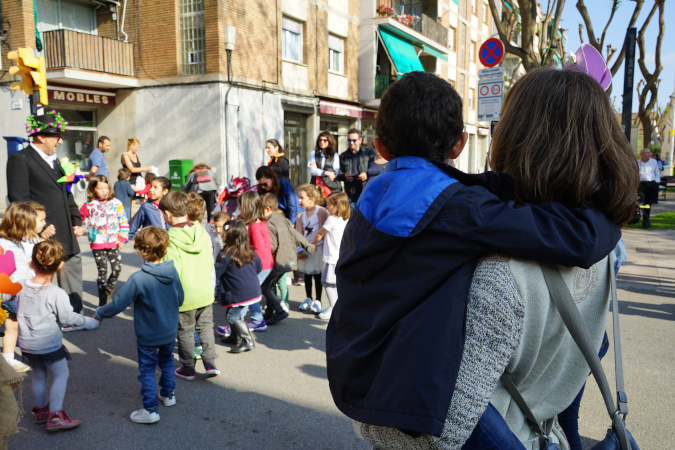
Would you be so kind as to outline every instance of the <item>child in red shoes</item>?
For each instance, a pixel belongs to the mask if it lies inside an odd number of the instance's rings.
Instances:
[[[39,424],[47,422],[46,429],[50,432],[74,428],[80,425],[81,421],[70,419],[62,408],[69,374],[67,360],[70,356],[62,343],[62,332],[59,323],[79,329],[97,329],[98,320],[75,313],[65,291],[52,283],[52,279],[57,270],[63,266],[63,249],[60,243],[49,239],[34,246],[31,267],[35,272],[35,277],[22,282],[22,288],[17,297],[17,319],[19,326],[19,342],[23,357],[29,364],[33,372],[32,389],[35,405],[32,412],[36,414],[35,422]],[[47,389],[47,377],[48,373],[52,380],[51,388]]]

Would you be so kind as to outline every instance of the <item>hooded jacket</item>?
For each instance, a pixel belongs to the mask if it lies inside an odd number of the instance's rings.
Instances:
[[[291,223],[291,222],[278,212],[273,212],[266,220],[270,233],[271,247],[274,259],[275,266],[283,266],[287,265],[294,270],[297,269],[297,258],[296,245],[304,248],[308,253],[313,254],[315,250],[315,246],[307,241],[307,240]]]
[[[151,347],[160,346],[171,342],[176,339],[178,324],[178,311],[184,300],[184,293],[176,270],[172,261],[155,264],[146,262],[141,266],[141,270],[131,276],[114,298],[112,302],[95,310],[96,317],[100,319],[112,317],[123,311],[130,305],[134,303],[134,326],[138,344]]]
[[[138,230],[143,227],[153,225],[165,229],[167,228],[162,218],[162,213],[156,204],[152,200],[148,200],[141,205],[139,209],[133,217],[129,225],[128,241],[133,240]]]
[[[464,323],[468,292],[478,256],[489,253],[503,253],[517,258],[588,268],[611,252],[620,237],[620,229],[596,209],[568,209],[557,203],[526,204],[516,208],[510,198],[513,194],[513,181],[508,175],[491,173],[468,175],[444,164],[415,157],[400,157],[389,162],[381,175],[367,185],[345,230],[336,271],[339,300],[335,306],[327,329],[326,344],[328,381],[335,404],[348,417],[361,422],[440,436],[454,390],[464,345]]]
[[[211,305],[214,301],[215,280],[214,261],[210,236],[200,224],[195,224],[186,228],[180,227],[173,227],[168,230],[170,243],[163,261],[173,261],[184,291],[185,299],[180,309],[183,312],[201,308]]]

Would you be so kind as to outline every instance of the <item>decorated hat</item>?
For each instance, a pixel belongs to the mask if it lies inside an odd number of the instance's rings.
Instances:
[[[26,131],[29,136],[62,134],[67,131],[68,122],[58,113],[53,109],[51,113],[37,116],[31,115],[28,116],[26,126]]]
[[[584,43],[575,53],[576,58],[576,62],[565,67],[566,70],[579,70],[584,72],[591,76],[599,83],[603,90],[607,90],[611,84],[612,80],[611,71],[606,65],[603,57],[593,46]]]

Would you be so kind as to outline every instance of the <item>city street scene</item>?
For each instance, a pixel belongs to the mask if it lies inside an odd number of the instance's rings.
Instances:
[[[675,336],[675,67],[672,5],[664,0],[607,1],[453,0],[0,0],[0,132],[7,149],[0,152],[0,396],[0,449],[266,448],[375,449],[656,449],[671,448],[675,359],[671,344]]]

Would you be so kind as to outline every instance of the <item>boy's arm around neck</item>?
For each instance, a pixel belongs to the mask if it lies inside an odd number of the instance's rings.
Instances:
[[[498,198],[475,189],[469,189],[469,198],[461,200],[465,205],[466,222],[464,226],[455,227],[464,246],[471,246],[484,253],[502,253],[516,258],[563,265],[563,266],[588,268],[606,256],[613,250],[621,236],[620,228],[598,210],[593,208],[567,208],[559,203],[526,204],[516,208],[512,202],[501,202]]]

